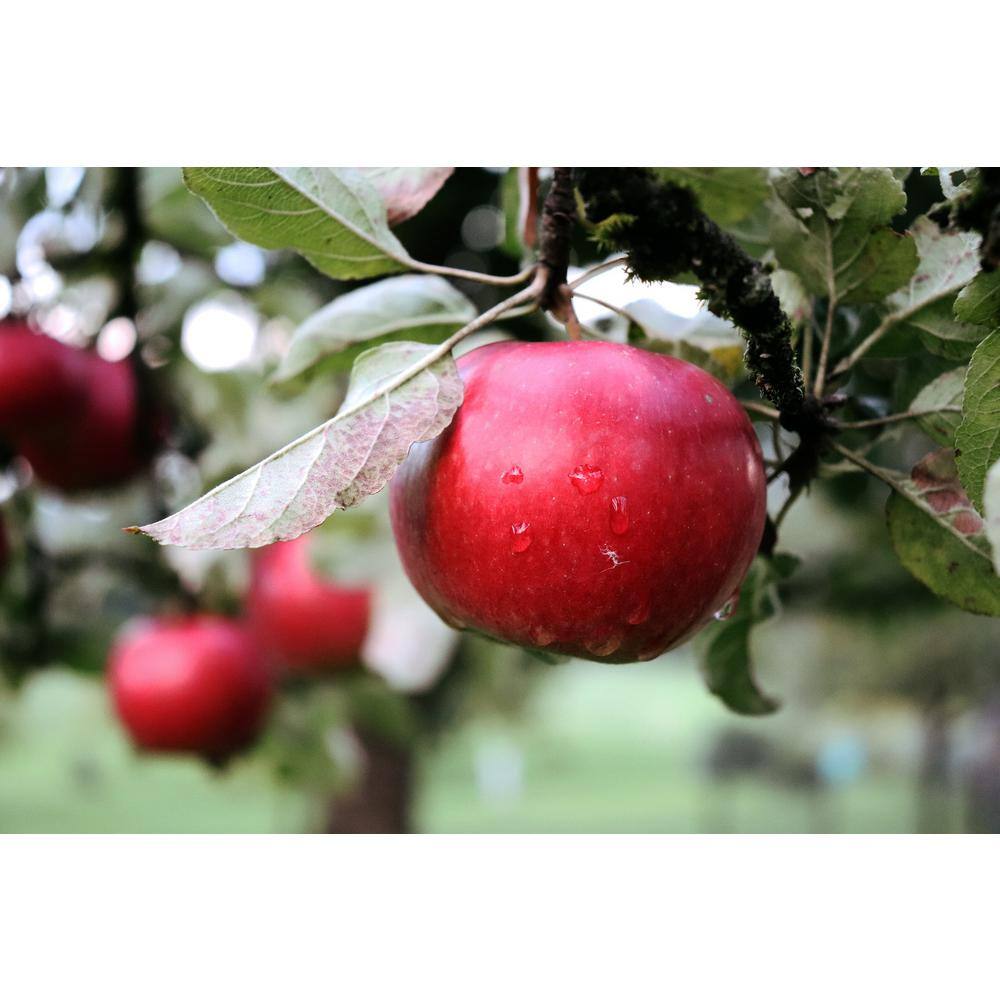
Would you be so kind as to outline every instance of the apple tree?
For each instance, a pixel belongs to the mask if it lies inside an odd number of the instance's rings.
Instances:
[[[14,555],[41,551],[30,501],[32,480],[68,494],[146,476],[154,516],[134,519],[163,549],[123,537],[99,558],[145,578],[148,610],[172,607],[189,616],[242,613],[257,650],[282,663],[280,704],[265,742],[276,766],[321,786],[337,768],[315,764],[315,745],[339,725],[361,746],[369,777],[335,788],[332,829],[399,828],[404,822],[411,734],[444,726],[483,659],[531,673],[559,654],[619,663],[649,659],[693,636],[708,689],[738,714],[772,714],[781,694],[760,689],[751,664],[752,633],[795,588],[799,561],[781,537],[785,517],[815,489],[867,476],[887,488],[885,546],[936,597],[975,615],[1000,615],[1000,171],[990,168],[675,168],[517,168],[495,176],[504,229],[497,252],[443,258],[435,213],[456,188],[449,168],[184,168],[182,186],[157,173],[89,172],[57,221],[42,213],[15,220],[69,291],[92,303],[102,282],[101,337],[125,319],[139,347],[110,364],[132,388],[125,417],[90,415],[111,391],[87,394],[80,349],[59,356],[67,387],[50,393],[66,411],[57,421],[49,402],[40,431],[27,403],[0,428],[14,484],[9,502]],[[182,316],[218,282],[206,263],[228,246],[257,247],[267,275],[254,289],[256,309],[273,317],[274,348],[263,366],[241,377],[175,375]],[[35,623],[75,561],[64,555],[20,562],[4,598]],[[9,268],[13,316],[57,330],[61,300],[31,290],[25,249]],[[46,624],[6,638],[13,677],[50,658],[54,631]],[[661,281],[694,286],[706,309],[685,323],[642,294]],[[635,282],[635,303],[604,303],[587,285],[614,267]],[[85,204],[101,207],[102,229],[72,246],[65,220]],[[395,539],[409,583],[388,544],[384,504],[388,486]],[[39,180],[28,173],[9,179],[27,205]],[[228,425],[203,400],[229,392]],[[114,448],[101,420],[111,427],[142,428]],[[606,308],[600,323],[580,320],[583,302]],[[52,350],[38,334],[17,334],[32,351]],[[354,621],[348,633],[326,635],[323,623]],[[125,453],[119,465],[101,473],[103,455]],[[234,563],[232,549],[258,549],[249,562]],[[159,255],[171,277],[150,282]],[[361,565],[378,587],[350,579]],[[293,412],[288,441],[275,440]],[[295,422],[319,414],[313,430]]]

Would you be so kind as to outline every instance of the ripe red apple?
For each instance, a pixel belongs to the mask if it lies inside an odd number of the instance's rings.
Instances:
[[[0,323],[0,437],[10,442],[15,437],[48,424],[62,424],[81,410],[87,387],[83,368],[85,361],[83,352],[72,349],[43,334],[35,333],[22,323]]]
[[[436,439],[415,445],[391,482],[391,515],[401,559],[415,587],[446,622],[521,645],[613,663],[650,659],[688,639],[722,609],[737,590],[758,548],[766,513],[765,477],[759,444],[741,405],[723,385],[693,364],[627,346],[595,342],[505,343],[478,348],[458,360],[466,397],[450,427]]]
[[[125,632],[112,651],[109,663],[109,682],[116,711],[136,746],[148,750],[196,753],[217,761],[252,744],[262,728],[270,701],[272,682],[251,634],[240,623],[208,615],[196,615],[185,618],[147,621]]]
[[[254,552],[251,586],[247,597],[247,612],[250,625],[262,647],[279,663],[293,672],[319,672],[349,668],[358,664],[370,617],[371,596],[369,588],[344,586],[324,579],[311,567],[309,560],[310,536],[304,536],[293,541],[276,543]]]
[[[139,471],[148,461],[150,450],[141,439],[139,394],[136,375],[129,361],[109,362],[90,352],[57,345],[77,356],[83,395],[82,402],[69,418],[54,415],[14,437],[14,445],[29,462],[37,477],[43,482],[65,492],[113,486],[125,481]]]

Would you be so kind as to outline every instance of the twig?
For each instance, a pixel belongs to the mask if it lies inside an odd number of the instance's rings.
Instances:
[[[568,284],[571,289],[575,289],[581,285],[602,273],[607,271],[627,264],[628,259],[627,255],[620,255],[609,259],[588,269]]]
[[[835,425],[838,429],[859,429],[880,426],[910,420],[942,413],[962,413],[962,406],[944,406],[939,408],[920,411],[909,411],[892,414],[882,417],[856,421],[837,421]]]
[[[849,370],[877,344],[889,331],[892,327],[908,319],[917,312],[932,303],[953,293],[955,289],[950,289],[939,294],[925,299],[918,303],[904,309],[898,310],[885,316],[873,332],[866,337],[859,345],[836,365],[831,373],[831,377],[837,377],[844,374]]]
[[[763,404],[750,401],[741,400],[741,405],[746,409],[750,411],[761,415],[770,420],[777,421],[780,417],[779,411]]]
[[[553,179],[543,204],[539,237],[539,272],[544,274],[545,282],[539,300],[541,307],[551,312],[569,326],[571,333],[575,328],[578,337],[578,327],[574,327],[567,277],[572,230],[576,215],[571,168],[557,167],[554,171]]]

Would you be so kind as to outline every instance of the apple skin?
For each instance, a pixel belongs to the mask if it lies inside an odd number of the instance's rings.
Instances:
[[[359,665],[361,648],[367,634],[371,611],[371,594],[369,588],[344,586],[324,579],[315,572],[309,562],[309,539],[308,534],[292,541],[276,543],[254,552],[251,583],[246,604],[248,621],[262,647],[280,665],[292,673],[320,673],[347,669]]]
[[[692,637],[734,596],[758,548],[766,515],[766,483],[759,442],[740,404],[724,386],[700,368],[680,360],[622,345],[595,342],[535,343],[504,342],[475,349],[458,360],[466,397],[451,425],[437,439],[414,445],[392,480],[390,506],[397,546],[410,580],[432,608],[449,624],[527,647],[605,662],[648,660]]]
[[[153,751],[195,753],[217,762],[253,744],[263,726],[271,699],[272,678],[249,631],[239,623],[212,615],[194,615],[184,618],[148,620],[127,629],[112,650],[109,661],[109,685],[117,713],[137,748]]]
[[[85,362],[83,352],[70,348],[43,334],[35,333],[24,324],[8,322],[0,324],[0,438],[8,440],[51,422],[61,424],[80,411],[86,394]]]

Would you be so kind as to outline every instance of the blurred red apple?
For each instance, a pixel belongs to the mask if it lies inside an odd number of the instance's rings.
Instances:
[[[361,650],[369,625],[371,598],[369,588],[344,586],[324,579],[311,567],[309,559],[309,535],[292,541],[277,543],[254,552],[252,578],[247,600],[247,612],[250,624],[261,645],[275,661],[294,672],[319,672],[349,668],[359,663]]]
[[[125,632],[112,651],[109,663],[109,682],[116,711],[136,746],[146,750],[196,753],[212,760],[221,760],[253,743],[264,725],[271,695],[272,681],[252,637],[242,624],[211,615],[196,615],[185,618],[146,621]]]
[[[26,325],[8,322],[0,325],[0,438],[10,441],[13,437],[51,423],[60,424],[80,411],[86,394],[85,359],[83,352],[72,349],[43,334],[33,332]]]
[[[129,361],[109,362],[90,352],[64,348],[80,356],[82,372],[81,382],[85,389],[83,402],[69,420],[51,419],[16,437],[14,443],[42,482],[65,492],[114,486],[127,480],[143,468],[150,456],[150,450],[140,439],[140,407],[136,375]]]
[[[520,645],[611,663],[650,659],[688,639],[723,609],[739,586],[757,550],[766,514],[765,478],[759,443],[741,405],[723,385],[693,364],[627,346],[595,342],[505,343],[472,350],[458,362],[466,397],[450,427],[436,439],[415,445],[394,477],[391,489],[391,518],[402,561],[415,587],[446,622]]]

